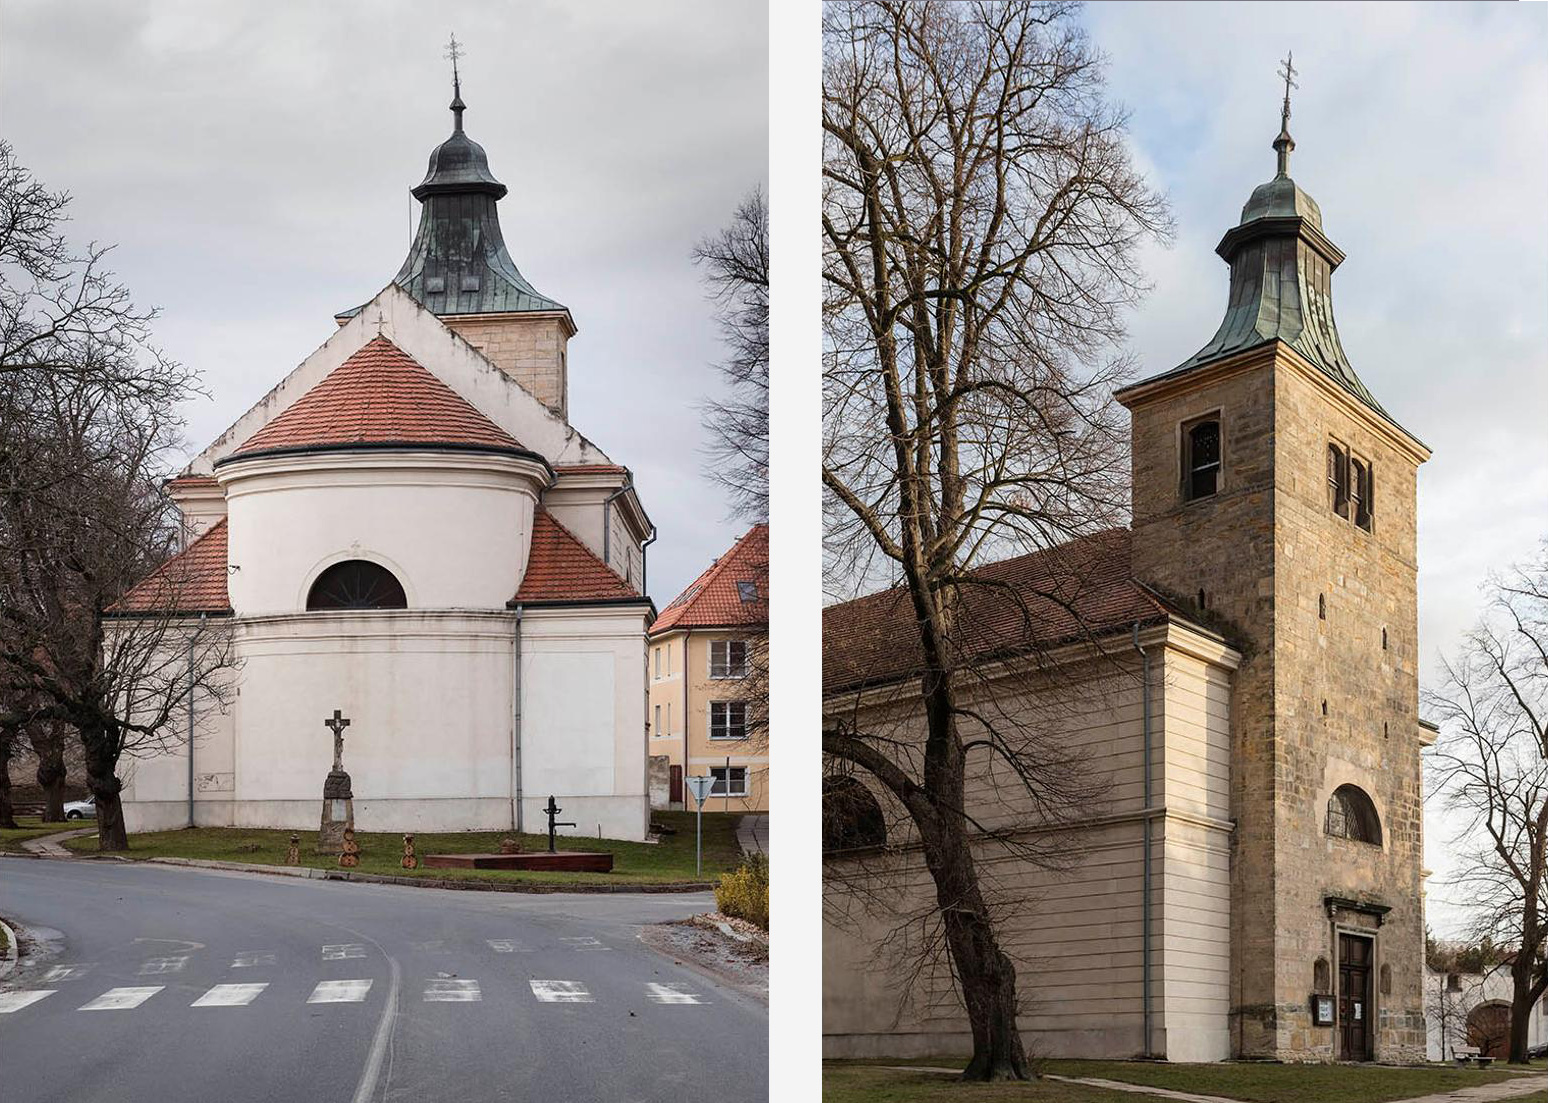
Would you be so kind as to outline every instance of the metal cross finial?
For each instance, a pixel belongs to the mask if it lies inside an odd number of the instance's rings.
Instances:
[[[350,725],[351,721],[343,717],[341,711],[336,708],[331,718],[325,719],[324,723],[334,734],[334,771],[342,771],[342,761],[343,731]]]
[[[458,61],[464,54],[463,47],[456,39],[453,32],[446,48],[444,56],[452,61],[454,74],[454,85],[459,84]]]
[[[1299,73],[1293,66],[1293,51],[1287,53],[1287,58],[1280,65],[1279,74],[1285,83],[1285,89],[1282,112],[1282,126],[1287,129],[1291,112],[1290,107],[1290,89],[1299,87],[1298,83],[1293,79]]]
[[[458,65],[459,60],[465,53],[462,44],[457,41],[453,32],[446,48],[444,56],[452,61],[453,65],[454,85],[454,98],[450,106],[454,116],[454,130],[460,133],[463,129],[462,116],[465,106],[460,96],[460,75]]]

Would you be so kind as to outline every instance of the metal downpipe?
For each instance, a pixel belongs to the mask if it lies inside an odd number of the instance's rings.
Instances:
[[[513,637],[513,718],[511,751],[513,772],[513,791],[512,824],[514,832],[521,833],[523,829],[522,799],[523,795],[521,726],[522,722],[521,640],[523,607],[518,603],[514,608],[515,618]]]
[[[1142,931],[1142,999],[1144,1040],[1143,1057],[1153,1057],[1152,1032],[1152,842],[1151,834],[1152,780],[1151,774],[1152,742],[1151,657],[1139,641],[1140,624],[1137,620],[1133,627],[1133,646],[1142,658],[1143,796],[1142,824],[1143,828]]]

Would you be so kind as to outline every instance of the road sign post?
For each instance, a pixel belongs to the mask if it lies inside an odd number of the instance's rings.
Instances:
[[[685,779],[696,800],[697,808],[696,837],[696,876],[702,876],[702,818],[703,804],[710,794],[714,781],[713,776],[693,776]]]

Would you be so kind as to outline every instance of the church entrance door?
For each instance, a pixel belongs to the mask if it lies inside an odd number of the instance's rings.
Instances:
[[[1370,1060],[1372,1033],[1370,1025],[1373,940],[1359,936],[1339,934],[1339,1056],[1341,1060],[1360,1061]]]

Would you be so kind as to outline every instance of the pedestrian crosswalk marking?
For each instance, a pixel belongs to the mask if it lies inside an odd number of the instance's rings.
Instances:
[[[425,1002],[477,1002],[483,1000],[478,981],[461,979],[433,979],[428,982],[423,998]]]
[[[277,965],[276,954],[271,952],[251,952],[240,954],[234,958],[231,964],[231,968],[244,968]]]
[[[322,960],[340,960],[364,958],[366,956],[364,944],[335,944],[322,946]]]
[[[47,983],[53,983],[81,978],[92,968],[92,963],[57,965],[50,969],[43,979]]]
[[[55,990],[34,990],[30,991],[17,991],[0,993],[0,1014],[12,1013],[39,1001],[53,994]]]
[[[245,984],[217,984],[189,1006],[195,1007],[221,1007],[244,1006],[252,1002],[269,985],[266,983],[249,983]]]
[[[320,982],[308,998],[307,1003],[358,1003],[364,1000],[373,983],[371,979],[333,980]]]
[[[569,944],[578,951],[599,950],[610,950],[612,947],[605,946],[597,939],[591,936],[561,937],[561,941]]]
[[[593,1003],[593,997],[579,982],[560,980],[543,980],[533,979],[528,982],[534,995],[540,1002]]]
[[[524,951],[516,939],[490,939],[485,941],[494,952],[505,953]]]
[[[79,1010],[87,1011],[96,1010],[116,1010],[136,1008],[157,993],[163,990],[164,985],[139,987],[118,987],[109,990],[83,1006]]]
[[[149,960],[143,963],[139,971],[140,975],[151,975],[181,972],[188,960],[188,955],[181,955]]]
[[[699,1004],[703,1002],[697,994],[685,990],[683,985],[673,984],[647,983],[647,997],[653,1002],[659,1004]]]

